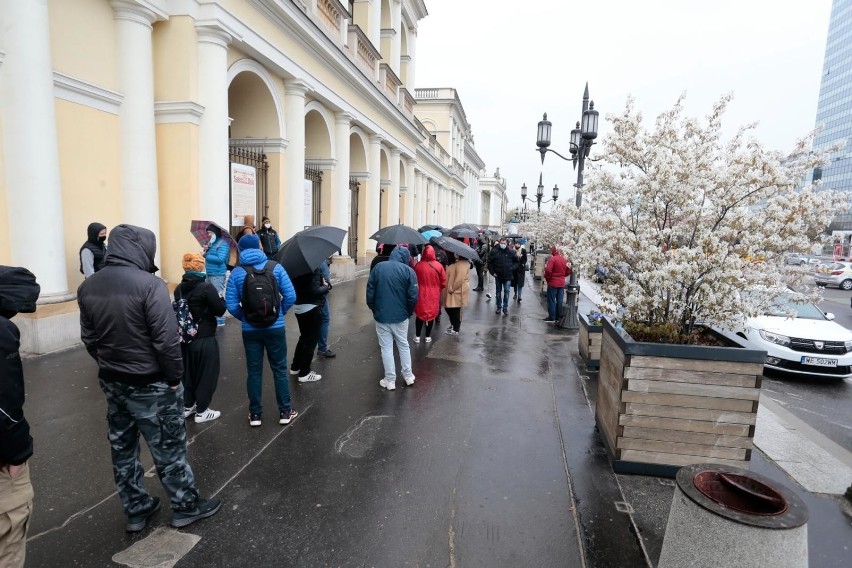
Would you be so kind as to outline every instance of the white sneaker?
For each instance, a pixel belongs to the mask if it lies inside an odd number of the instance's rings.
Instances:
[[[390,391],[395,390],[396,386],[395,384],[395,380],[386,379],[382,379],[380,382],[380,386]]]
[[[413,342],[416,343],[420,343],[420,338],[419,336],[415,336],[414,338],[413,336]]]
[[[213,410],[208,408],[207,410],[201,413],[196,413],[194,420],[197,423],[201,423],[214,420],[220,417],[221,413],[220,411]]]
[[[322,376],[314,371],[311,371],[307,376],[299,377],[298,382],[312,382],[320,380]]]
[[[432,338],[430,337],[426,337],[425,340],[426,343],[430,343],[432,342]]]
[[[446,334],[452,336],[458,336],[460,332],[456,332],[452,327],[448,329],[447,328]]]
[[[195,404],[191,407],[185,407],[184,410],[184,416],[185,418],[189,418],[190,416],[196,412],[196,406]]]
[[[291,369],[293,368],[289,369],[289,374],[292,375],[297,375],[299,374],[299,370],[297,369]]]
[[[404,378],[406,385],[410,386],[414,384],[415,380],[415,376],[413,374],[409,376],[405,376]]]

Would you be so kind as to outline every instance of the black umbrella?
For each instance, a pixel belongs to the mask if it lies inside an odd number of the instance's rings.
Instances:
[[[423,226],[418,229],[418,232],[424,232],[428,230],[436,230],[441,231],[444,229],[443,226],[435,224],[428,224]]]
[[[337,227],[321,225],[315,225],[295,234],[284,243],[275,255],[274,259],[284,267],[291,278],[311,273],[327,258],[341,249],[346,231]]]
[[[416,245],[427,243],[426,239],[416,230],[405,225],[400,224],[381,228],[369,238],[383,244],[399,244],[403,243]]]
[[[458,230],[465,229],[474,231],[478,233],[480,231],[480,227],[477,225],[469,223],[463,223],[452,227],[452,230]]]
[[[446,251],[457,255],[469,260],[475,261],[479,261],[479,255],[474,249],[462,242],[448,237],[431,237],[430,242],[438,246]]]
[[[457,228],[453,228],[446,235],[453,238],[478,238],[479,234],[478,230],[469,229],[463,228],[459,229]]]

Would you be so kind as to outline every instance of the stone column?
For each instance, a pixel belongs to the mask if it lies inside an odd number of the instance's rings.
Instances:
[[[145,227],[153,231],[159,240],[159,206],[154,109],[152,26],[157,17],[155,13],[133,2],[122,0],[112,0],[116,24],[118,84],[124,98],[120,110],[120,143],[122,202],[122,218],[124,222]]]
[[[331,225],[345,229],[349,226],[349,209],[348,205],[351,197],[349,189],[350,165],[350,130],[353,117],[350,113],[342,112],[335,115],[335,154],[337,161],[333,176],[333,181],[331,207]],[[348,241],[344,241],[342,252],[352,257],[358,254],[354,251],[348,251]]]
[[[378,50],[380,50],[381,44],[381,16],[382,0],[370,0],[369,13],[369,29],[365,31],[374,47]]]
[[[1,0],[0,5],[0,28],[4,32],[3,45],[6,53],[0,69],[0,86],[4,163],[11,261],[13,265],[24,266],[35,274],[41,287],[40,304],[65,301],[73,298],[68,289],[64,235],[62,197],[60,177],[47,0]],[[86,227],[76,227],[81,241]],[[47,231],[33,226],[37,220],[39,227],[50,227]]]
[[[408,50],[409,60],[407,64],[407,81],[406,88],[413,93],[416,85],[415,78],[416,49],[417,29],[416,27],[410,27],[408,30]]]
[[[389,216],[386,225],[394,225],[400,223],[400,171],[401,153],[399,149],[393,148],[390,153],[390,159],[389,164],[391,185],[388,191],[388,206]]]
[[[390,0],[391,16],[391,24],[394,31],[395,32],[391,40],[390,66],[399,77],[401,73],[401,49],[402,23],[402,5],[401,0]]]
[[[404,222],[410,226],[414,224],[414,212],[415,206],[414,202],[415,198],[415,173],[414,169],[415,163],[413,159],[406,157],[404,162],[406,183],[407,188],[406,195],[404,216]],[[417,228],[421,225],[414,225],[413,228]]]
[[[371,135],[368,161],[369,169],[369,179],[367,184],[366,217],[367,225],[363,240],[365,244],[368,258],[375,255],[375,242],[368,238],[379,229],[379,211],[381,195],[381,145],[383,141],[383,137],[379,135]]]
[[[199,127],[199,209],[201,218],[211,220],[227,228],[231,227],[230,210],[230,199],[228,133],[229,120],[228,115],[228,82],[227,78],[228,62],[228,46],[232,40],[232,36],[224,30],[215,26],[200,25],[196,27],[198,39],[198,64],[199,68],[198,87],[199,102],[204,108]],[[258,211],[258,225],[262,214]]]
[[[288,142],[282,201],[290,205],[283,210],[284,214],[279,229],[282,241],[304,228],[304,189],[305,167],[305,96],[309,87],[303,82],[295,79],[285,81],[284,111]]]

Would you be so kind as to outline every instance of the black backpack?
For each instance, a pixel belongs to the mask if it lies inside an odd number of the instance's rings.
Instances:
[[[189,344],[193,341],[198,332],[198,327],[199,323],[192,315],[189,305],[189,297],[195,292],[194,288],[187,296],[183,296],[182,292],[178,292],[179,298],[172,303],[173,309],[175,313],[178,325],[178,334],[181,343]]]
[[[275,261],[267,261],[263,268],[258,270],[251,265],[240,265],[246,271],[241,300],[241,305],[245,321],[256,327],[269,327],[277,321],[280,308],[281,297],[276,278],[274,274]]]

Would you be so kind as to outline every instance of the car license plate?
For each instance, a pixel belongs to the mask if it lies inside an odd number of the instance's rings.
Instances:
[[[821,366],[828,367],[836,367],[838,362],[836,359],[813,357],[801,356],[801,363],[807,365]]]

